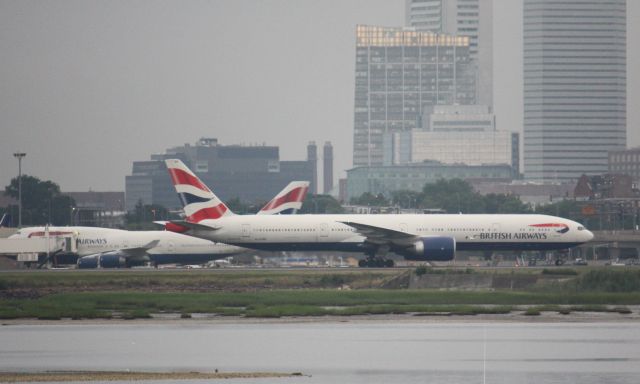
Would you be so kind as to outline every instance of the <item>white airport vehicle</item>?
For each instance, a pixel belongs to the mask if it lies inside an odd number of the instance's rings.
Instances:
[[[182,200],[188,202],[184,208],[187,220],[171,223],[182,228],[189,228],[185,233],[198,237],[254,249],[276,251],[336,251],[364,253],[367,257],[360,265],[393,265],[390,260],[381,261],[390,250],[410,260],[437,261],[448,261],[453,259],[457,250],[563,250],[590,241],[594,235],[579,223],[559,217],[531,214],[437,214],[429,215],[415,214],[393,215],[271,215],[235,216],[196,175],[178,159],[170,159],[165,162],[176,189]]]

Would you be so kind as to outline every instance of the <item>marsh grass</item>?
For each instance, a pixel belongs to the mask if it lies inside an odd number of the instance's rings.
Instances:
[[[152,313],[208,313],[226,316],[266,317],[339,315],[343,316],[367,314],[444,313],[459,314],[508,313],[516,305],[534,305],[543,311],[558,311],[567,306],[573,311],[608,311],[609,306],[640,305],[640,292],[626,293],[524,292],[478,292],[410,290],[354,290],[350,291],[315,289],[302,289],[249,292],[176,293],[162,292],[95,292],[54,294],[35,299],[10,299],[0,300],[0,318],[94,318],[107,317],[118,312],[127,317],[146,317]]]
[[[68,271],[57,273],[34,272],[4,273],[0,279],[0,290],[13,289],[37,289],[54,288],[62,290],[99,290],[105,287],[133,289],[182,289],[191,287],[235,289],[242,289],[269,286],[277,287],[282,289],[303,287],[318,288],[338,287],[345,284],[360,288],[373,288],[403,273],[402,269],[388,269],[390,270],[367,271],[356,270],[330,271],[323,270],[259,271],[236,270],[212,271],[177,270],[151,271]]]
[[[544,268],[541,273],[543,275],[552,275],[571,276],[577,276],[578,272],[574,269],[568,268]]]

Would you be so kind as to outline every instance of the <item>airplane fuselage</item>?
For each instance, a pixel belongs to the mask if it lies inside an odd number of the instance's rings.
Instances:
[[[107,228],[89,227],[77,227],[49,227],[48,232],[50,237],[59,236],[73,236],[76,242],[77,256],[81,257],[132,248],[142,247],[155,240],[159,240],[158,244],[147,251],[149,261],[157,263],[198,263],[225,257],[246,251],[247,250],[235,246],[224,244],[217,244],[211,241],[197,238],[167,231],[131,231]],[[46,237],[45,227],[31,227],[21,229],[11,237],[17,238],[36,237]]]
[[[366,246],[365,237],[353,227],[342,222],[353,222],[414,235],[419,238],[434,237],[452,237],[455,241],[457,250],[543,250],[566,249],[588,241],[592,238],[592,234],[579,223],[558,217],[543,215],[514,215],[492,214],[437,215],[409,214],[407,215],[307,215],[285,216],[235,216],[212,220],[201,221],[199,225],[212,226],[211,230],[199,227],[188,233],[194,236],[255,249],[278,251],[312,250],[333,251],[362,252]]]

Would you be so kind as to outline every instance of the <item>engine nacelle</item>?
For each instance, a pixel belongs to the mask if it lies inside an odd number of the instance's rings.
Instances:
[[[83,269],[98,268],[98,262],[100,267],[101,268],[123,268],[127,266],[126,258],[122,255],[116,252],[112,252],[103,254],[86,256],[78,259],[77,265],[79,269]]]
[[[406,259],[410,260],[429,261],[449,261],[455,259],[456,243],[453,237],[435,236],[433,237],[428,237],[422,238],[414,244],[412,248],[404,255]]]

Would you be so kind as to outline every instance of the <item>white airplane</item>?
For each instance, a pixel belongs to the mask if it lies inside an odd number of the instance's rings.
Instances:
[[[456,250],[562,250],[587,242],[593,238],[593,234],[577,222],[554,216],[531,214],[479,214],[335,215],[241,216],[232,213],[195,174],[179,160],[171,159],[165,161],[177,192],[191,202],[184,207],[188,220],[172,223],[188,229],[187,234],[198,237],[249,248],[274,251],[329,251],[360,252],[367,255],[367,260],[362,261],[361,265],[381,265],[380,261],[389,250],[410,260],[437,261],[453,260]],[[381,264],[393,265],[389,259]]]
[[[150,262],[155,265],[171,263],[190,264],[198,264],[227,257],[236,254],[246,252],[246,248],[219,243],[184,235],[170,231],[131,231],[106,228],[73,226],[75,227],[35,227],[23,228],[9,238],[19,238],[67,236],[72,236],[75,240],[78,268],[95,268],[99,267],[110,268],[125,267]],[[300,208],[305,197],[309,182],[301,181],[293,181],[271,201],[264,206],[258,214],[278,214],[292,212]]]
[[[202,263],[219,258],[224,258],[234,254],[246,252],[246,248],[223,244],[217,244],[209,240],[199,239],[168,231],[131,231],[107,228],[74,226],[75,227],[33,227],[23,228],[9,238],[21,238],[71,236],[75,242],[78,268],[94,268],[98,267],[115,268],[139,265],[149,262],[154,264],[177,263],[189,264]]]

